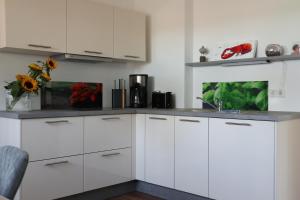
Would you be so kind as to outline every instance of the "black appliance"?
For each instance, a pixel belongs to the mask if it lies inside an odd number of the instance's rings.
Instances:
[[[134,74],[129,76],[130,95],[130,107],[133,108],[146,108],[147,106],[147,95],[148,79],[148,75],[144,74]]]
[[[173,103],[172,96],[173,96],[171,92],[164,92],[166,93],[158,92],[153,92],[152,95],[152,108],[173,108]]]
[[[125,109],[126,105],[126,85],[125,85],[126,83],[124,79],[114,80],[114,89],[112,89],[112,108],[115,109]]]

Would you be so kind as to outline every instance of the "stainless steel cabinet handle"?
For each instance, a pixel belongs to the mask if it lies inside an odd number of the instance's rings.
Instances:
[[[29,47],[44,48],[46,49],[50,49],[53,47],[49,46],[42,45],[32,44],[28,44]]]
[[[230,122],[226,122],[227,125],[240,126],[253,126],[251,124],[247,123],[238,123]]]
[[[137,59],[141,57],[138,56],[126,55],[123,57],[129,58],[133,58]]]
[[[118,117],[112,117],[108,118],[102,118],[102,120],[120,120],[122,118]]]
[[[149,117],[149,119],[154,120],[168,120],[165,118],[153,117]]]
[[[44,123],[48,124],[52,124],[65,123],[69,123],[69,121],[67,120],[59,120],[57,121],[47,121]]]
[[[200,123],[200,121],[198,120],[191,120],[185,119],[181,119],[178,121],[185,122],[189,122],[196,123]]]
[[[113,153],[109,154],[103,154],[102,157],[107,157],[120,155],[122,153]]]
[[[61,162],[57,162],[45,164],[45,166],[51,166],[64,164],[68,164],[70,162],[68,161],[59,161]]]
[[[93,54],[100,54],[98,55],[104,54],[102,52],[94,51],[89,51],[87,50],[83,52]]]

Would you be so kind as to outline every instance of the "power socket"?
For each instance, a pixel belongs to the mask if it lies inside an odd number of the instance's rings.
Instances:
[[[281,98],[285,97],[285,91],[282,89],[278,89],[280,90],[270,90],[269,94],[271,98],[272,97],[281,97]]]

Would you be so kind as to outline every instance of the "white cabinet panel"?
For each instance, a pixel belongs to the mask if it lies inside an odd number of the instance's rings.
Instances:
[[[187,192],[205,197],[208,197],[208,118],[186,117],[181,117],[177,116],[179,117],[175,117],[175,189]]]
[[[90,117],[85,117],[84,130],[85,128],[85,136],[84,143],[85,153],[89,153],[94,152],[112,150],[122,148],[131,147],[132,138],[131,119],[131,115],[106,115],[108,116]]]
[[[146,61],[146,15],[132,11],[116,8],[114,18],[114,57],[120,59],[132,60],[141,61]]]
[[[93,56],[106,57],[113,57],[113,23],[114,11],[113,7],[97,2],[90,0],[68,0],[67,3],[67,53]]]
[[[83,154],[83,118],[77,117],[79,118],[58,118],[44,119],[22,120],[21,124],[22,128],[22,148],[29,153],[30,157],[30,161],[41,160],[74,155]]]
[[[210,119],[209,125],[210,129],[209,144],[209,151],[210,155],[209,164],[209,182],[210,198],[220,200],[274,200],[274,160],[275,136],[274,134],[275,126],[274,122],[236,120],[224,119]]]
[[[62,53],[66,51],[66,0],[2,0],[0,3],[4,13],[1,15],[5,19],[1,19],[3,24],[1,32],[3,37],[1,47],[14,48],[30,50]]]
[[[145,143],[146,115],[144,114],[137,114],[133,116],[133,129],[134,127],[133,134],[133,175],[135,179],[143,181],[145,180]]]
[[[88,154],[84,155],[84,191],[87,191],[96,189],[129,181],[131,180],[131,147],[126,149],[122,149],[97,153]]]
[[[68,157],[57,159],[34,162],[29,163],[21,188],[21,200],[50,200],[72,195],[83,192],[83,155],[80,156]]]
[[[146,120],[146,128],[145,151],[145,181],[151,183],[171,188],[174,188],[174,116],[152,115],[147,115]]]

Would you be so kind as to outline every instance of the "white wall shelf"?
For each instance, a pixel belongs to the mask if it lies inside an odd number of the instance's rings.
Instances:
[[[212,61],[204,62],[186,63],[186,66],[193,67],[212,67],[217,66],[226,67],[239,66],[250,65],[267,64],[275,62],[286,61],[296,60],[300,60],[300,56],[297,56],[287,55],[285,56],[278,56],[270,57],[250,58],[244,59],[228,60]]]

